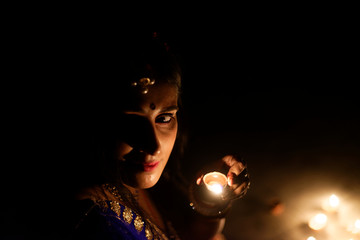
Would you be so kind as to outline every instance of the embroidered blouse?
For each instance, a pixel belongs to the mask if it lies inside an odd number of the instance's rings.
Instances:
[[[109,193],[97,194],[90,194],[85,200],[81,200],[84,210],[81,219],[77,224],[75,233],[74,235],[75,239],[81,239],[86,237],[86,239],[108,239],[135,240],[139,239],[144,240],[158,240],[179,239],[173,229],[170,229],[172,233],[167,235],[148,218],[144,217],[135,210],[125,204],[116,188],[110,185],[102,185],[102,189],[106,188],[114,191],[110,191],[113,196],[109,196]]]

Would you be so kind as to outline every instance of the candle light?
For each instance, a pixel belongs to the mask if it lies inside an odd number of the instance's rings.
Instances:
[[[348,230],[348,231],[353,233],[354,234],[360,233],[360,219],[357,219],[354,223],[354,224],[349,225]]]
[[[215,217],[221,217],[225,215],[230,209],[230,203],[231,199],[229,196],[228,181],[227,176],[221,173],[213,171],[206,174],[201,178],[197,179],[196,183],[190,185],[189,193],[190,203],[191,208],[204,216]]]
[[[356,220],[354,225],[357,230],[360,231],[360,219],[358,219]]]
[[[308,224],[310,228],[315,230],[319,230],[325,227],[327,222],[327,217],[326,215],[322,213],[319,213],[310,219],[310,220]]]
[[[338,207],[339,206],[339,202],[340,202],[338,197],[334,194],[332,194],[329,198],[329,205],[334,208]]]
[[[208,190],[218,195],[222,193],[224,188],[227,184],[227,177],[223,174],[219,172],[210,172],[205,175],[203,179],[204,183]]]
[[[327,200],[324,204],[323,207],[323,209],[329,212],[333,212],[337,211],[338,207],[339,207],[340,201],[338,197],[334,194],[332,194]]]

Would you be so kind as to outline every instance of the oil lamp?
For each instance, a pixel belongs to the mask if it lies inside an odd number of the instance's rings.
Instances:
[[[227,177],[223,173],[214,171],[208,173],[204,175],[200,184],[192,184],[190,187],[190,198],[191,202],[190,205],[193,209],[202,214],[206,216],[219,216],[226,213],[230,206],[230,200],[227,196],[229,192],[228,181]]]
[[[201,214],[205,216],[214,217],[224,217],[230,208],[232,200],[242,198],[246,193],[250,185],[250,181],[248,173],[246,167],[236,178],[236,185],[242,187],[242,191],[235,196],[233,188],[229,186],[229,180],[226,175],[221,172],[216,171],[212,171],[205,174],[201,179],[201,181],[198,180],[193,182],[190,186],[189,190],[190,206],[196,211]]]
[[[205,174],[203,178],[203,181],[207,189],[213,193],[217,195],[222,194],[224,189],[227,185],[228,179],[227,181],[227,177],[223,174],[219,172],[211,172],[206,174]]]

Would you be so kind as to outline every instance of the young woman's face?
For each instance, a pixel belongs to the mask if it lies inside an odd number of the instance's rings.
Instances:
[[[169,84],[159,83],[149,87],[148,94],[140,94],[135,100],[130,102],[123,112],[123,137],[117,142],[116,154],[117,160],[121,162],[121,173],[122,179],[126,185],[136,188],[146,189],[155,185],[159,179],[167,163],[175,142],[177,134],[178,126],[177,118],[176,114],[178,109],[178,92],[175,86]]]

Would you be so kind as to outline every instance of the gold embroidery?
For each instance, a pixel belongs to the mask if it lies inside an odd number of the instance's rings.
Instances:
[[[144,230],[145,237],[149,240],[167,240],[169,239],[163,231],[158,227],[149,219],[144,219],[135,211],[129,207],[124,204],[120,191],[114,186],[109,184],[102,185],[103,189],[109,191],[106,193],[107,201],[101,200],[96,201],[105,213],[110,207],[110,210],[117,214],[116,218],[129,224],[132,226],[140,233]],[[175,239],[179,239],[173,231],[170,236],[175,236]],[[130,223],[134,220],[133,224]]]
[[[125,206],[123,213],[123,217],[125,221],[129,224],[131,223],[133,218],[132,214],[132,210],[129,208]]]
[[[157,227],[154,223],[149,220],[151,219],[145,219],[147,220],[146,223],[148,224],[147,227],[150,225],[152,230],[153,230],[151,233],[150,228],[149,226],[149,230],[151,234],[152,234],[150,239],[159,240],[168,240],[167,236],[162,232],[162,230]],[[146,232],[146,229],[145,230]]]
[[[146,225],[145,230],[145,235],[148,240],[149,240],[153,239],[153,236],[151,231],[148,225]]]
[[[123,201],[122,197],[118,189],[116,189],[118,188],[114,186],[109,184],[104,184],[102,185],[103,189],[107,189],[114,197],[121,201]]]
[[[115,212],[119,217],[121,214],[121,208],[119,203],[115,201],[110,201],[110,207],[113,212]]]
[[[143,220],[142,219],[139,215],[137,215],[134,221],[134,225],[137,231],[140,232],[142,231],[144,224]]]

